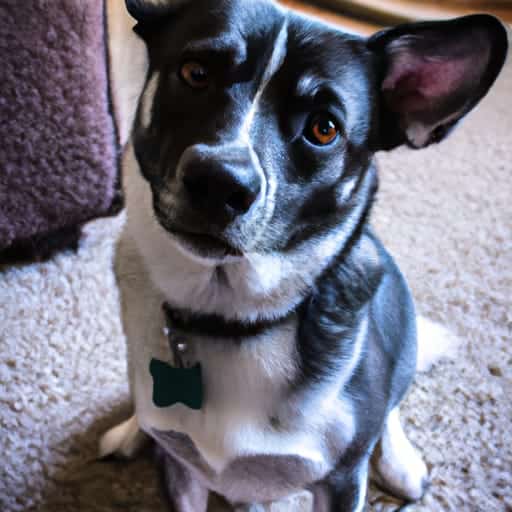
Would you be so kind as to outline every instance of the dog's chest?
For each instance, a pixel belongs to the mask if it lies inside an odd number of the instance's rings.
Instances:
[[[164,432],[153,430],[152,435],[159,445],[172,457],[172,462],[167,458],[167,464],[173,464],[177,462],[187,468],[194,479],[201,483],[204,487],[221,495],[232,503],[248,503],[278,500],[306,487],[311,483],[324,477],[326,473],[325,461],[318,461],[310,459],[305,456],[265,454],[253,455],[241,455],[229,461],[221,471],[217,471],[208,464],[188,435],[172,431]]]
[[[171,361],[169,346],[163,337],[153,344],[141,343],[136,356],[135,391],[138,418],[142,428],[152,435],[165,450],[196,471],[209,487],[236,500],[236,489],[248,491],[251,480],[266,488],[265,494],[277,497],[325,475],[332,467],[334,456],[352,437],[354,427],[349,405],[340,399],[334,387],[290,397],[290,385],[297,375],[295,338],[296,326],[293,320],[264,334],[239,343],[193,338],[187,339],[187,348],[182,357],[185,364],[200,363],[202,368],[204,402],[201,410],[194,410],[182,404],[158,409],[152,402],[152,380],[148,370],[150,358]]]

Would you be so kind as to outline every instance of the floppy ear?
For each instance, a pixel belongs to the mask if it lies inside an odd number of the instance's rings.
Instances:
[[[131,16],[138,22],[134,29],[137,34],[143,38],[152,29],[163,23],[166,19],[181,7],[192,0],[126,0],[126,7]]]
[[[508,47],[507,33],[500,21],[489,15],[472,15],[448,21],[406,24],[379,32],[368,40],[368,48],[375,53],[381,66],[380,84],[382,105],[379,149],[390,149],[405,142],[416,149],[443,139],[459,120],[473,108],[485,95],[494,82],[504,63]]]

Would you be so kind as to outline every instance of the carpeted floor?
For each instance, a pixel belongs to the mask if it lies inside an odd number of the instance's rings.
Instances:
[[[377,229],[397,259],[412,286],[420,312],[449,326],[463,341],[457,360],[440,364],[427,374],[419,376],[404,408],[406,430],[425,455],[431,469],[432,486],[422,503],[407,509],[418,511],[512,511],[512,291],[512,100],[512,62],[483,104],[445,144],[420,152],[401,150],[380,157],[382,188],[373,219]],[[0,269],[0,511],[72,512],[163,511],[149,455],[131,463],[95,462],[96,444],[101,432],[129,413],[125,368],[125,349],[119,317],[118,298],[113,269],[114,247],[122,222],[120,218],[98,221],[89,226],[78,254],[62,254],[46,264]],[[398,505],[374,490],[371,511],[394,510]]]

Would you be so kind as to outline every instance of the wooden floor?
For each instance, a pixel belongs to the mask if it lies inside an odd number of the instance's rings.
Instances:
[[[445,19],[477,12],[487,12],[493,14],[508,23],[512,23],[512,2],[490,2],[483,0],[468,1],[454,0],[442,2],[438,1],[392,0],[328,0],[316,1],[311,3],[304,0],[279,0],[282,4],[292,8],[364,34],[370,34],[384,27],[409,21],[432,19]],[[319,7],[323,3],[328,7]]]
[[[479,12],[485,12],[493,14],[506,22],[512,22],[512,2],[508,1],[462,0],[454,0],[440,1],[430,0],[426,1],[420,0],[317,0],[313,3],[327,6],[351,15],[374,21],[378,23],[383,23],[387,25],[413,21],[437,19],[446,19]]]
[[[312,5],[304,1],[298,0],[280,0],[280,3],[289,7],[338,25],[344,27],[362,34],[370,34],[382,28],[382,26],[376,23],[366,21],[347,15],[338,14],[337,12]]]

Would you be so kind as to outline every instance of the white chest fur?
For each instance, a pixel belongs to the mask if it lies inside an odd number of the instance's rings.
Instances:
[[[287,400],[288,382],[296,373],[293,343],[294,326],[290,325],[251,340],[246,340],[243,345],[226,344],[213,340],[189,340],[186,358],[193,362],[200,361],[203,370],[204,404],[201,410],[197,411],[180,404],[165,408],[158,408],[151,402],[152,382],[148,370],[149,365],[147,345],[137,359],[136,383],[135,388],[137,415],[142,428],[149,432],[153,429],[180,432],[188,435],[203,458],[213,470],[220,472],[232,461],[238,457],[254,455],[292,455],[310,461],[322,469],[327,469],[331,462],[325,446],[324,430],[335,423],[346,422],[348,416],[343,418],[343,407],[338,403],[324,403],[320,400],[305,401]],[[161,347],[155,347],[153,354],[158,357],[165,356]]]
[[[214,269],[183,254],[154,218],[149,187],[139,174],[132,158],[125,181],[128,209],[127,247],[130,257],[121,272],[125,328],[128,340],[131,384],[139,423],[144,430],[176,431],[187,434],[210,467],[219,472],[235,458],[250,455],[284,455],[297,456],[316,464],[320,472],[329,470],[332,462],[329,450],[332,446],[346,446],[353,436],[355,428],[350,403],[339,396],[340,382],[290,397],[289,386],[297,371],[296,364],[295,326],[292,322],[240,345],[199,339],[188,340],[190,358],[202,364],[205,402],[199,412],[180,404],[165,408],[157,408],[152,401],[152,379],[148,369],[151,358],[169,360],[170,349],[162,331],[165,322],[161,307],[168,300],[181,307],[193,306],[204,312],[214,312],[229,316],[280,315],[294,305],[294,297],[300,296],[294,286],[281,286],[288,280],[293,280],[293,273],[286,271],[287,264],[296,267],[297,262],[284,263],[278,259],[259,265],[249,261],[240,262],[231,269],[232,286],[228,288],[213,280]]]

